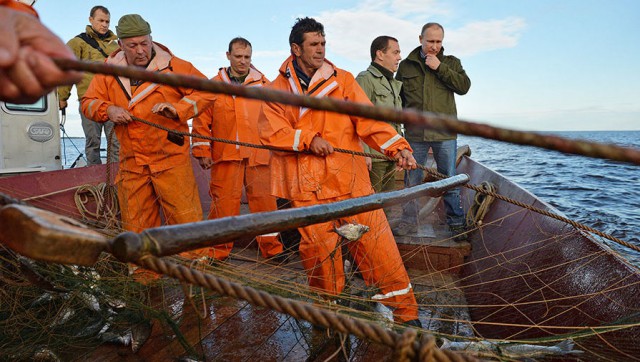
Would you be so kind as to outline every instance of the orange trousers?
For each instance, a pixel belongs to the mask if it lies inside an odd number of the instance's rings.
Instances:
[[[239,215],[243,185],[245,186],[249,207],[251,213],[277,210],[276,198],[270,194],[270,170],[268,165],[248,166],[246,158],[242,161],[220,161],[214,164],[211,169],[210,194],[213,202],[207,219],[212,219]],[[278,233],[259,236],[256,238],[262,257],[267,258],[277,255],[283,251],[283,246],[278,237]],[[214,246],[210,250],[210,257],[220,260],[227,259],[233,247],[233,242]]]
[[[126,230],[138,233],[148,228],[156,227],[162,224],[161,211],[166,224],[171,225],[198,221],[202,221],[202,210],[197,188],[191,164],[178,166],[158,173],[152,173],[147,166],[142,173],[119,171],[116,181],[121,214],[122,227]],[[134,269],[134,278],[144,283],[147,280],[153,280],[158,278],[158,274],[142,269]],[[195,259],[206,255],[206,249],[199,250],[182,253],[182,256]]]
[[[311,288],[334,295],[341,294],[345,285],[345,278],[341,245],[345,243],[367,285],[374,285],[381,291],[372,298],[394,310],[394,320],[401,323],[418,318],[418,306],[405,268],[384,212],[379,209],[373,211],[343,218],[333,221],[311,225],[299,229],[302,236],[299,251]],[[357,241],[347,242],[332,230],[344,222],[355,223],[369,226],[370,230]],[[344,200],[349,197],[340,197],[328,200],[317,200],[293,201],[294,208]]]

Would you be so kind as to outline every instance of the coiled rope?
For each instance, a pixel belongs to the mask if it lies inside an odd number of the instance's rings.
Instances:
[[[96,185],[86,184],[77,188],[74,195],[74,202],[83,220],[87,221],[98,222],[102,219],[101,225],[104,230],[120,230],[119,220],[118,216],[119,212],[119,206],[116,187],[112,183],[112,165],[116,162],[112,162],[113,146],[114,142],[114,128],[112,128],[107,136],[107,154],[106,177],[105,182]],[[89,210],[88,205],[91,197],[96,205],[95,212]]]
[[[78,187],[74,195],[74,203],[84,221],[94,221],[104,220],[103,229],[116,230],[119,228],[118,215],[118,204],[115,187],[106,183],[100,183],[96,185],[83,185]],[[89,199],[94,199],[96,205],[95,212],[88,209]]]

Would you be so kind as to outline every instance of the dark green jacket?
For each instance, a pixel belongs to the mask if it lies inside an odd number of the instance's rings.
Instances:
[[[435,71],[428,68],[420,57],[420,47],[416,47],[400,64],[395,77],[403,83],[401,94],[404,108],[411,108],[421,111],[457,116],[457,112],[454,94],[463,95],[468,92],[471,82],[463,68],[459,59],[453,56],[443,54],[444,47],[437,56],[441,63]],[[412,141],[439,141],[456,139],[456,134],[417,128],[405,125],[405,138]]]
[[[380,71],[371,64],[365,71],[359,73],[356,80],[367,96],[375,106],[383,106],[398,109],[402,108],[400,93],[402,83],[392,78],[389,82]],[[382,154],[363,143],[364,153]],[[401,125],[393,122],[385,122],[392,126],[401,135]],[[373,158],[371,162],[380,162],[385,160]]]

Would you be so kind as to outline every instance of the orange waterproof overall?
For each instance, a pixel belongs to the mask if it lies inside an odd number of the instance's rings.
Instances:
[[[394,319],[400,323],[418,318],[418,308],[412,288],[394,239],[383,211],[376,210],[330,222],[313,225],[301,228],[300,254],[311,287],[335,295],[341,293],[345,284],[342,255],[340,243],[345,243],[368,285],[376,286],[380,291],[373,298],[394,309]],[[308,150],[312,140],[317,134],[334,146],[361,152],[360,139],[375,149],[391,157],[403,149],[411,149],[408,143],[388,124],[364,118],[268,102],[264,104],[259,121],[259,131],[263,143],[297,151]],[[271,167],[273,175],[271,187],[273,195],[293,201],[294,207],[299,207],[332,202],[373,194],[364,158],[342,153],[333,153],[325,158],[305,153],[285,153],[273,152]],[[325,97],[372,104],[350,73],[335,67],[325,59],[323,66],[316,71],[308,88],[310,96]],[[271,86],[275,89],[299,94],[303,94],[290,57],[282,66],[279,75]],[[342,221],[354,222],[371,227],[357,242],[346,243],[332,229]]]
[[[194,138],[192,152],[195,157],[211,157],[214,163],[211,169],[210,194],[212,199],[211,209],[207,218],[211,219],[239,215],[243,185],[245,188],[250,211],[255,212],[273,211],[277,209],[276,200],[269,192],[270,172],[269,165],[270,151],[220,142],[211,142],[201,139]],[[223,94],[216,94],[214,104],[193,121],[193,132],[200,135],[254,144],[260,144],[257,128],[257,119],[260,111],[261,101],[254,100]],[[278,233],[256,237],[261,254],[265,258],[275,256],[283,251],[283,246],[278,237]],[[249,87],[260,87],[269,83],[262,73],[251,67],[243,85]],[[220,260],[227,259],[233,247],[233,242],[214,246],[210,250],[210,257]],[[218,75],[211,80],[231,83],[227,68],[221,68]]]
[[[122,219],[122,227],[126,230],[137,232],[161,225],[161,212],[167,224],[178,224],[202,220],[202,210],[191,165],[188,139],[182,146],[167,140],[167,132],[136,121],[126,124],[115,125],[115,132],[120,143],[119,168],[116,180]],[[182,132],[188,132],[187,120],[195,116],[212,101],[212,95],[185,88],[177,88],[145,82],[132,90],[129,79],[98,74],[93,79],[81,102],[82,110],[87,117],[98,122],[108,121],[107,108],[112,105],[124,108],[134,116]],[[205,78],[192,64],[174,56],[162,45],[154,43],[155,56],[147,68],[150,72],[175,73]],[[179,113],[179,120],[169,119],[151,112],[152,106],[162,102],[170,102]],[[110,64],[127,65],[124,53],[119,49],[105,61]],[[189,257],[197,257],[204,252],[200,251],[183,254]]]

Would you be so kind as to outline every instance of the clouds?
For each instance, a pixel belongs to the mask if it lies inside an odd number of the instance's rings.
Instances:
[[[394,17],[405,18],[416,18],[416,19],[436,16],[441,17],[449,16],[452,12],[450,8],[439,0],[362,0],[355,8],[358,10],[365,10],[379,12],[385,12]]]
[[[511,17],[501,20],[496,20],[478,21],[466,24],[463,27],[446,32],[446,38],[447,50],[453,54],[464,56],[470,56],[478,53],[507,48],[512,48],[517,45],[522,32],[526,27],[526,23],[524,19],[516,17]]]
[[[328,51],[350,60],[360,62],[369,60],[369,48],[372,40],[379,35],[391,35],[399,40],[403,56],[419,45],[420,31],[427,19],[446,19],[454,16],[453,12],[438,1],[396,0],[379,1],[371,0],[364,0],[352,8],[348,9],[322,11],[316,18],[324,24],[327,35]],[[477,53],[516,46],[522,32],[526,26],[525,20],[518,17],[490,20],[480,20],[455,28],[450,28],[443,22],[445,29],[445,47],[448,53],[464,56],[471,56]]]

